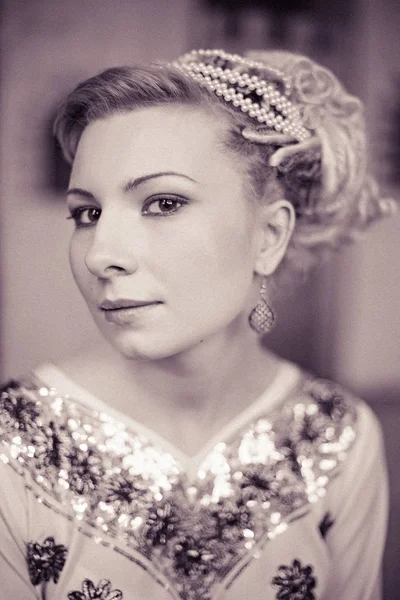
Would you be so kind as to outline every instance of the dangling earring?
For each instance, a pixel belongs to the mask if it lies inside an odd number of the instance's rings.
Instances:
[[[271,331],[275,324],[275,317],[274,313],[268,304],[266,299],[267,297],[267,278],[264,276],[260,291],[260,299],[249,315],[249,323],[251,328],[259,334],[265,334]]]

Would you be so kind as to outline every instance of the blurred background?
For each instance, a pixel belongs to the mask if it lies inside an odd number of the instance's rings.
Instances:
[[[51,123],[58,100],[79,81],[109,66],[160,59],[171,59],[194,47],[215,47],[237,52],[250,48],[283,48],[306,53],[334,70],[350,90],[364,99],[371,140],[371,165],[389,195],[400,197],[400,12],[397,0],[222,0],[3,0],[0,4],[1,81],[0,284],[0,380],[21,375],[43,361],[55,361],[96,339],[97,333],[70,276],[67,255],[71,224],[67,223],[63,195],[68,175],[51,138]],[[279,306],[279,324],[267,341],[277,352],[322,375],[336,379],[366,399],[377,413],[384,427],[391,482],[391,514],[384,572],[385,600],[400,598],[400,460],[400,245],[400,215],[372,227],[358,245],[349,246]]]

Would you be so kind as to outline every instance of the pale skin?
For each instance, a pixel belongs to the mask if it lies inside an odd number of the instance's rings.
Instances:
[[[105,341],[103,345],[60,365],[75,381],[115,408],[149,427],[188,455],[193,455],[225,424],[259,396],[275,376],[279,361],[261,345],[257,335],[248,325],[248,315],[259,298],[260,276],[273,274],[285,254],[294,226],[294,210],[284,198],[251,209],[236,156],[221,145],[223,122],[201,108],[165,105],[140,109],[93,122],[83,132],[74,161],[67,200],[77,224],[71,240],[70,261],[74,278]],[[99,305],[105,299],[159,301],[150,310],[139,312],[127,323],[110,322]]]

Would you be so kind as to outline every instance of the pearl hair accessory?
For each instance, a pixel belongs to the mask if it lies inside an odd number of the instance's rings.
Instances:
[[[264,124],[269,128],[300,142],[307,140],[311,137],[311,132],[303,124],[299,108],[292,103],[289,98],[292,89],[290,81],[282,72],[257,61],[247,59],[235,54],[230,54],[222,50],[193,50],[172,63],[173,66],[181,70],[223,99],[255,119],[260,124]],[[255,69],[260,70],[265,73],[265,79],[250,72]]]

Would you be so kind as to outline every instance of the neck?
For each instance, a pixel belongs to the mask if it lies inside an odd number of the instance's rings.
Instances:
[[[136,395],[168,410],[190,413],[204,413],[219,405],[222,410],[223,400],[232,396],[257,397],[268,385],[273,378],[277,368],[278,360],[261,345],[259,338],[249,329],[237,335],[226,333],[201,342],[190,349],[170,357],[157,360],[132,360],[124,358],[111,347],[100,349],[101,362],[107,366],[103,371],[115,379],[116,386],[122,379],[126,390],[134,390]]]
[[[276,375],[279,365],[279,359],[265,349],[250,329],[237,336],[225,335],[199,343],[189,351],[161,360],[127,360],[105,343],[97,345],[96,350],[63,363],[61,367],[72,379],[109,405],[153,430],[182,450],[186,454],[192,456],[226,424],[231,422],[265,391]]]

